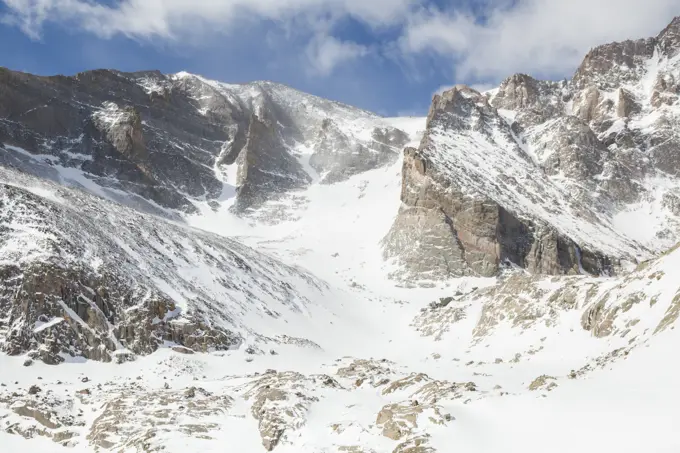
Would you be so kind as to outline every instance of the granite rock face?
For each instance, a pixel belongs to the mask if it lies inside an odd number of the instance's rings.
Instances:
[[[504,262],[514,263],[538,273],[563,273],[576,272],[585,265],[591,273],[609,272],[612,262],[594,245],[582,246],[538,215],[526,215],[523,211],[526,207],[550,205],[554,210],[550,214],[565,222],[575,220],[575,209],[554,209],[568,201],[563,191],[551,184],[546,173],[515,140],[513,130],[480,93],[466,87],[457,87],[440,96],[436,96],[428,118],[428,128],[419,149],[407,148],[404,157],[402,196],[403,206],[391,230],[383,242],[386,258],[395,258],[405,265],[407,276],[436,278],[465,275],[494,276]],[[570,143],[554,143],[557,166],[563,165],[577,174],[598,171],[598,161],[570,153]],[[507,162],[499,161],[496,168],[492,155],[502,151]],[[594,218],[598,217],[588,207],[577,205]],[[596,225],[606,235],[607,225]],[[570,159],[560,160],[559,153],[567,155]],[[593,139],[592,135],[586,135],[584,141]]]
[[[619,263],[649,257],[648,249],[661,250],[680,238],[670,221],[659,222],[656,239],[630,237],[618,214],[645,203],[662,206],[659,218],[672,218],[680,161],[680,106],[678,102],[680,71],[679,19],[675,20],[655,38],[602,45],[589,52],[571,80],[559,82],[540,81],[522,73],[511,76],[496,89],[484,94],[460,85],[434,98],[427,120],[427,130],[418,148],[405,149],[400,212],[383,242],[384,257],[401,265],[394,277],[410,279],[443,278],[464,275],[496,276],[504,263],[517,265],[535,273],[559,274],[582,273],[598,274],[615,272]]]
[[[246,142],[236,161],[238,166],[237,181],[237,202],[235,206],[239,211],[261,205],[274,194],[305,187],[312,180],[297,159],[286,151],[285,145],[277,132],[274,121],[267,113],[261,113],[262,119],[253,113],[246,137]]]
[[[115,71],[101,70],[82,73],[72,77],[40,77],[1,69],[0,77],[0,143],[23,150],[51,164],[76,169],[88,175],[92,182],[112,190],[120,190],[152,201],[164,207],[188,211],[193,207],[186,196],[217,197],[223,188],[209,167],[222,142],[229,138],[225,127],[217,123],[206,121],[180,87],[169,87],[163,91],[147,92],[138,82],[142,80],[161,79],[160,73],[123,74]],[[11,163],[12,157],[3,152],[3,163]],[[22,168],[30,171],[30,164],[38,158],[30,159]]]
[[[385,127],[375,127],[371,132],[371,141],[364,143],[359,143],[344,131],[331,119],[325,119],[322,124],[317,139],[317,146],[308,163],[322,176],[321,183],[332,183],[344,180],[353,175],[393,163],[398,157],[398,153],[394,152],[395,148],[400,151],[409,140],[408,135],[401,130]],[[338,157],[336,150],[339,147],[350,151]]]
[[[163,209],[190,213],[195,211],[197,201],[210,200],[221,202],[224,194],[236,192],[235,212],[242,214],[288,191],[304,188],[317,178],[332,183],[396,160],[408,137],[372,113],[316,97],[271,82],[257,82],[241,85],[223,84],[185,73],[166,75],[156,71],[125,73],[109,70],[90,71],[71,76],[41,77],[0,68],[0,162],[40,176],[82,187],[120,202],[157,213]]]

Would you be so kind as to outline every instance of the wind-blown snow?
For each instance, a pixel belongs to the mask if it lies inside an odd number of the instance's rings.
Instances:
[[[563,234],[574,239],[577,243],[601,250],[613,256],[626,256],[633,257],[641,253],[638,246],[612,227],[607,220],[584,204],[575,207],[570,190],[548,176],[514,141],[507,125],[497,120],[492,124],[487,125],[488,131],[481,132],[473,129],[451,131],[443,128],[433,128],[429,134],[430,144],[424,151],[425,155],[434,165],[447,173],[461,191],[471,196],[483,194],[517,215],[528,215],[554,226]]]
[[[47,262],[83,267],[96,273],[114,266],[145,294],[156,291],[177,302],[176,308],[150,324],[182,319],[192,311],[243,336],[243,344],[233,350],[191,354],[172,343],[131,363],[100,363],[73,358],[56,367],[37,362],[23,367],[26,358],[1,355],[0,392],[0,447],[3,451],[90,452],[97,440],[102,451],[146,451],[161,447],[167,452],[262,452],[261,428],[268,420],[285,432],[273,450],[280,453],[356,451],[398,453],[400,442],[422,441],[439,451],[499,452],[647,451],[674,452],[680,448],[676,433],[680,363],[675,352],[679,334],[673,328],[680,311],[680,248],[638,266],[637,271],[614,279],[588,276],[533,277],[512,269],[497,279],[468,278],[447,280],[427,288],[399,288],[391,280],[378,245],[400,209],[401,160],[333,184],[312,183],[310,187],[268,202],[248,217],[235,217],[228,209],[235,195],[236,165],[215,168],[225,185],[218,207],[196,199],[199,213],[172,221],[141,213],[112,202],[114,189],[103,188],[81,170],[59,166],[54,156],[38,155],[5,144],[4,151],[25,165],[43,165],[59,185],[7,169],[0,169],[0,265]],[[482,191],[504,206],[544,219],[576,240],[616,253],[638,254],[635,241],[646,245],[657,242],[672,218],[662,196],[676,187],[671,178],[650,180],[647,198],[610,218],[585,223],[571,206],[569,190],[537,170],[542,156],[518,145],[510,132],[489,137],[472,130],[464,134],[435,129],[431,136],[437,150],[428,156],[456,177],[456,183],[472,194]],[[333,118],[342,130],[361,140],[369,140],[372,127],[389,126],[408,132],[411,146],[419,144],[425,118],[384,118],[264,82],[245,85],[210,84],[226,96],[256,105],[263,91],[296,108],[300,124],[312,116]],[[401,440],[386,437],[377,415],[392,404],[406,411],[422,407],[416,426],[404,426]],[[33,334],[45,334],[65,320],[59,316],[30,325]],[[51,428],[24,409],[38,406],[51,412],[47,425],[59,420],[60,427]],[[309,149],[302,145],[292,148],[309,173]],[[99,120],[117,122],[118,109],[105,105]],[[497,130],[507,130],[514,113],[501,111]],[[632,127],[652,127],[657,118],[642,115]],[[528,388],[542,374],[550,376],[535,391]],[[0,314],[0,342],[6,334],[5,314]],[[64,305],[64,316],[82,321],[78,314]],[[268,395],[259,411],[252,411],[261,393]],[[66,449],[44,436],[46,432],[70,446]],[[503,175],[513,176],[513,190],[507,190]],[[142,81],[148,94],[163,89]],[[356,359],[368,360],[365,374]],[[34,384],[41,390],[33,395],[27,391]],[[117,342],[119,355],[130,352]],[[180,72],[178,79],[198,77]]]

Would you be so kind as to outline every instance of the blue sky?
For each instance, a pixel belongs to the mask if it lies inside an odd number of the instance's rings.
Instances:
[[[485,87],[517,71],[548,78],[569,76],[590,47],[607,41],[654,35],[680,11],[680,0],[603,0],[153,0],[0,0],[0,66],[40,74],[70,74],[94,68],[113,68],[125,71],[158,69],[167,74],[184,70],[229,83],[269,79],[327,98],[338,100],[386,115],[425,114],[434,91],[456,82]]]

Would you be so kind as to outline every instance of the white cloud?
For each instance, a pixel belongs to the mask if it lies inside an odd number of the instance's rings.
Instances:
[[[311,64],[313,71],[321,75],[328,75],[339,65],[358,58],[367,55],[369,51],[367,47],[353,42],[339,40],[329,35],[319,35],[309,43],[306,54]]]
[[[400,48],[407,53],[431,53],[456,61],[456,77],[461,80],[482,78],[499,80],[515,72],[550,74],[565,74],[575,69],[589,49],[597,45],[617,40],[653,36],[669,23],[673,16],[680,13],[680,2],[675,0],[520,0],[513,5],[507,0],[492,2],[485,15],[487,19],[482,25],[472,17],[458,11],[424,10],[410,19],[400,40]]]
[[[266,20],[285,21],[297,16],[308,16],[312,22],[328,16],[341,17],[349,16],[364,22],[372,27],[382,27],[402,22],[411,7],[420,0],[194,0],[121,0],[113,7],[87,0],[0,0],[11,10],[8,19],[19,26],[29,35],[38,36],[45,21],[70,22],[100,36],[108,37],[118,33],[135,37],[170,37],[198,31],[197,26],[230,27],[241,17],[255,17]]]
[[[180,40],[210,31],[229,32],[246,20],[268,21],[304,37],[305,54],[314,74],[328,74],[340,64],[368,54],[390,54],[397,48],[403,62],[423,54],[432,56],[428,64],[455,69],[455,81],[500,80],[515,72],[535,74],[565,75],[574,70],[590,47],[615,40],[651,36],[661,30],[675,14],[680,14],[680,0],[478,0],[486,9],[483,22],[453,5],[446,9],[432,7],[432,0],[120,0],[108,6],[91,0],[0,0],[9,12],[2,20],[18,26],[29,36],[38,37],[44,24],[49,21],[85,30],[103,38],[121,34],[138,39],[153,38]],[[370,48],[338,38],[332,32],[334,24],[346,18],[358,20],[374,30],[389,28],[401,35],[396,42],[377,42]]]

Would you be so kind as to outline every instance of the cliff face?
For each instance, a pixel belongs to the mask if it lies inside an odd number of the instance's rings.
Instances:
[[[554,274],[586,272],[597,274],[613,272],[620,262],[646,256],[645,248],[662,249],[677,240],[677,217],[669,209],[656,227],[657,243],[646,238],[630,237],[619,215],[637,203],[659,204],[676,192],[680,167],[679,98],[680,59],[678,49],[678,22],[676,18],[658,37],[599,46],[587,55],[572,80],[560,82],[539,81],[521,73],[507,78],[498,89],[483,94],[462,85],[434,97],[428,117],[427,130],[419,148],[405,150],[400,213],[384,241],[384,256],[403,265],[402,276],[411,278],[468,275],[494,276],[504,262],[518,265],[532,272]],[[661,188],[652,183],[661,177],[664,181]]]
[[[106,70],[91,71],[71,76],[42,77],[0,69],[0,142],[2,163],[11,164],[25,171],[64,182],[63,174],[119,201],[157,212],[159,207],[182,212],[195,212],[197,201],[212,200],[217,203],[226,188],[239,188],[234,211],[243,213],[288,191],[303,188],[316,179],[329,183],[341,181],[352,175],[395,161],[408,138],[405,133],[385,123],[380,117],[362,110],[309,95],[267,81],[232,86],[184,73],[167,75],[156,72],[125,73]]]
[[[402,199],[403,205],[394,226],[384,241],[386,257],[396,257],[417,274],[423,273],[435,278],[459,275],[495,276],[503,262],[514,263],[537,273],[559,273],[578,272],[580,264],[587,266],[589,273],[609,272],[611,264],[599,250],[580,247],[566,234],[562,234],[553,226],[538,215],[521,215],[524,207],[539,207],[568,202],[565,194],[553,185],[553,190],[544,191],[540,185],[550,185],[549,178],[515,141],[512,129],[489,103],[486,97],[466,87],[458,87],[435,98],[428,119],[427,131],[419,149],[410,148],[405,151],[403,172]],[[565,222],[574,218],[576,213],[552,208],[543,212],[549,216],[561,217]],[[494,153],[502,153],[501,157],[496,163]],[[605,235],[605,225],[597,225]],[[520,181],[528,183],[521,187]]]

